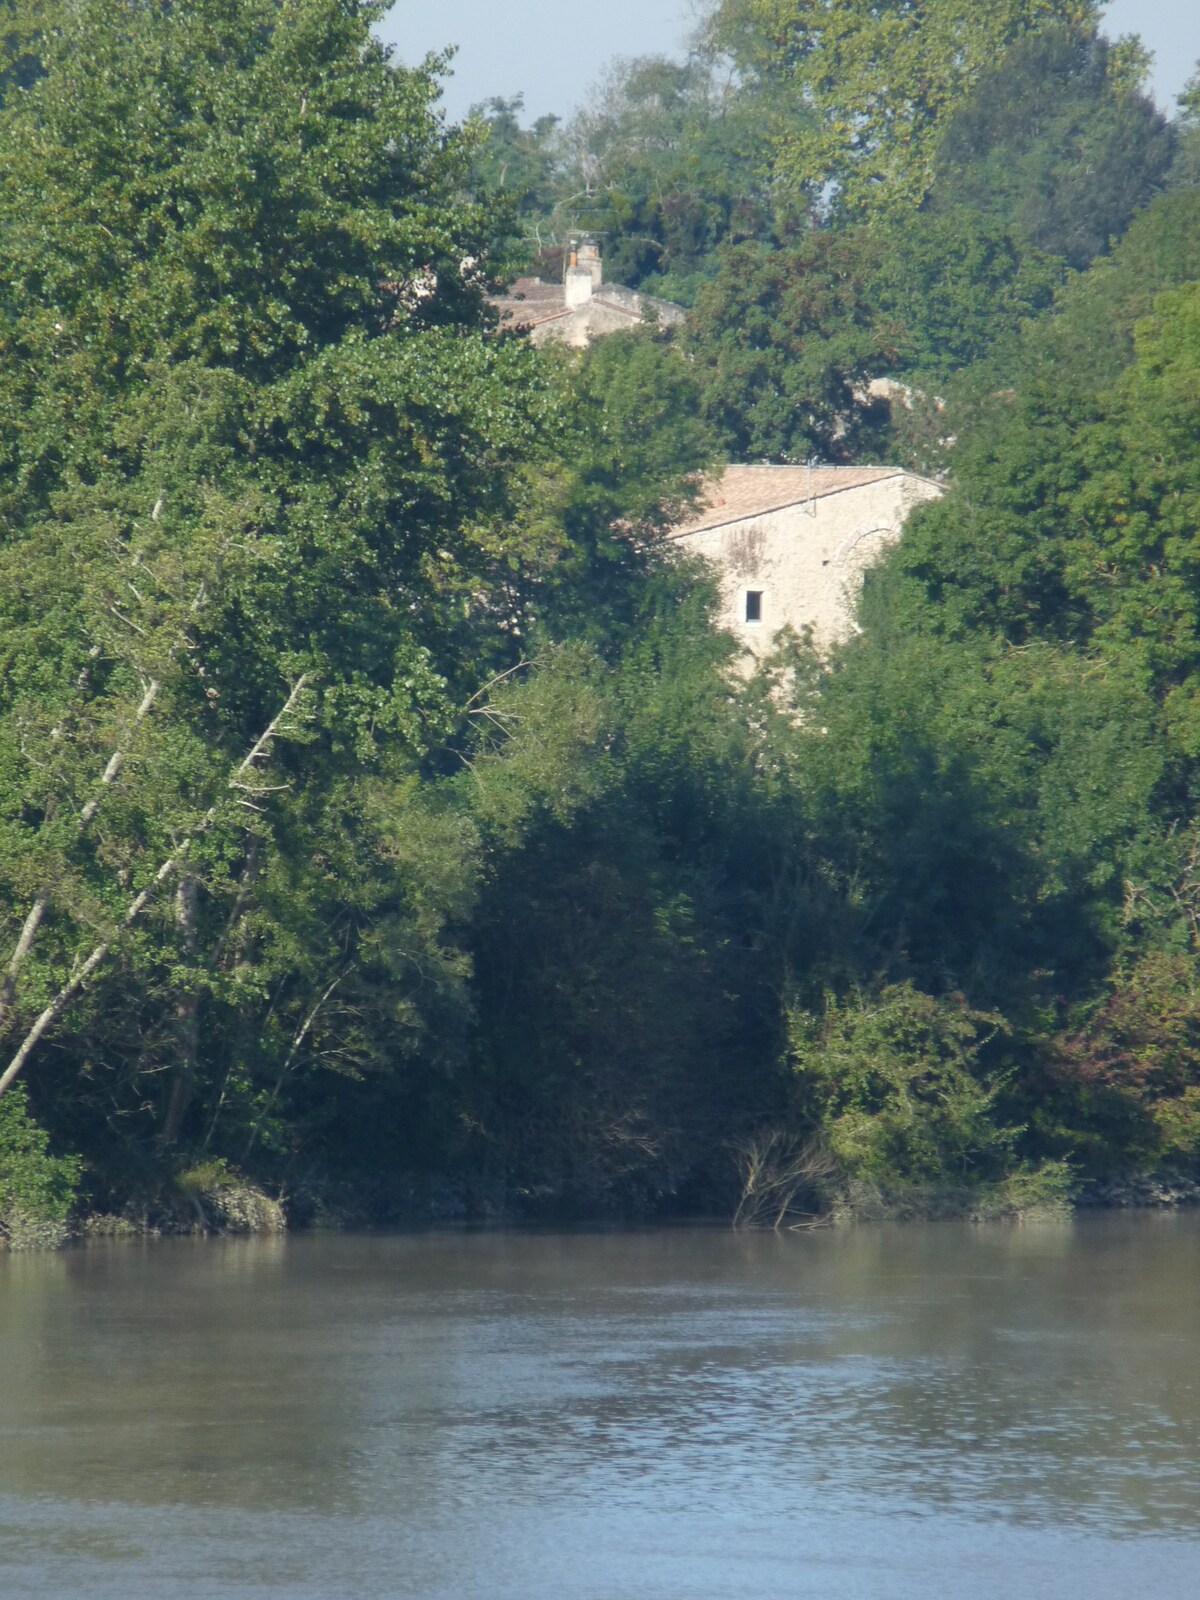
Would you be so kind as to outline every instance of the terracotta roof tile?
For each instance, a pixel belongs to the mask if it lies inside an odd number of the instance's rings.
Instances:
[[[518,278],[505,293],[492,298],[492,304],[500,314],[500,328],[513,330],[526,330],[567,315],[564,284],[533,278]],[[597,288],[591,298],[575,309],[585,315],[590,307],[601,307],[626,318],[632,323],[639,323],[647,311],[653,311],[661,323],[669,324],[682,318],[683,309],[667,301],[619,286],[606,284]]]
[[[521,278],[516,280],[506,294],[494,298],[492,303],[500,313],[501,328],[527,328],[566,314],[564,286],[560,283],[548,283],[536,278]]]
[[[703,508],[672,530],[672,537],[680,537],[878,482],[901,474],[901,469],[894,467],[870,467],[731,465],[717,478],[706,480],[703,489]]]

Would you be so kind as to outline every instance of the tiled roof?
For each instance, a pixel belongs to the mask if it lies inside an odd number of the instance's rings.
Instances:
[[[506,294],[494,298],[492,303],[500,313],[500,326],[507,329],[531,327],[566,314],[565,291],[562,283],[548,283],[536,278],[518,278]]]
[[[518,278],[504,295],[494,297],[492,303],[500,313],[500,327],[509,330],[526,330],[567,315],[564,284],[544,281],[537,278]],[[662,323],[669,323],[683,317],[682,308],[671,303],[621,286],[604,284],[595,289],[591,297],[575,309],[584,314],[592,306],[599,306],[627,317],[633,323],[640,322],[647,310],[653,309]]]
[[[672,530],[673,537],[680,537],[860,487],[901,475],[897,467],[864,467],[745,465],[730,465],[719,478],[707,480],[703,487],[703,508]]]

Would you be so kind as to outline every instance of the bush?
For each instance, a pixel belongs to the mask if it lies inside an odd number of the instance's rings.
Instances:
[[[1016,1131],[998,1125],[992,1113],[998,1085],[985,1079],[979,1071],[979,1052],[1003,1025],[997,1016],[973,1011],[959,995],[937,999],[908,984],[888,986],[877,996],[859,996],[845,1005],[830,998],[822,1015],[794,1011],[789,1022],[792,1058],[808,1116],[817,1124],[819,1139],[832,1152],[846,1178],[888,1187],[904,1183],[955,1182],[1003,1175]]]
[[[821,1015],[795,1010],[790,1017],[791,1054],[809,1139],[832,1158],[837,1177],[823,1180],[831,1217],[1037,1216],[1062,1214],[1071,1177],[1065,1162],[1030,1167],[1017,1160],[1014,1146],[1020,1129],[1005,1125],[996,1114],[996,1099],[1004,1079],[986,1071],[981,1058],[990,1042],[1006,1029],[1002,1017],[973,1010],[961,995],[934,997],[905,982],[843,1003],[830,997]]]
[[[56,1248],[68,1238],[68,1217],[75,1198],[82,1163],[76,1156],[54,1157],[49,1152],[47,1134],[28,1114],[25,1086],[18,1084],[0,1098],[0,1239],[11,1249]]]
[[[1053,1106],[1062,1125],[1055,1136],[1090,1173],[1151,1172],[1163,1166],[1193,1170],[1200,1166],[1200,963],[1191,951],[1150,950],[1111,976],[1107,995],[1081,1027],[1056,1039],[1044,1104]]]

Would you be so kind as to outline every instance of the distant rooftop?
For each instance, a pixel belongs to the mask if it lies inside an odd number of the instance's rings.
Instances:
[[[495,297],[492,302],[500,314],[500,326],[505,329],[525,330],[567,314],[564,285],[560,283],[549,283],[535,277],[523,277],[517,279],[505,294]]]
[[[534,343],[555,340],[581,347],[596,337],[651,320],[665,327],[683,320],[684,308],[623,286],[604,283],[600,249],[596,240],[587,237],[572,242],[560,282],[548,282],[536,277],[519,277],[505,293],[493,298],[501,329],[529,334]]]
[[[702,489],[703,508],[671,531],[674,537],[685,536],[903,475],[902,469],[894,467],[759,465],[730,465],[719,478],[706,479]]]

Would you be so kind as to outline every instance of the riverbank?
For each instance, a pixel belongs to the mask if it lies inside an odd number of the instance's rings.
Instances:
[[[386,1201],[344,1185],[306,1188],[276,1197],[243,1175],[208,1166],[185,1176],[191,1181],[113,1209],[85,1211],[56,1223],[11,1217],[0,1228],[0,1250],[44,1250],[88,1240],[366,1231],[395,1228],[618,1224],[642,1226],[667,1221],[698,1220],[685,1211],[666,1216],[613,1208],[593,1212],[493,1186],[485,1190],[449,1181],[409,1186]],[[863,1223],[980,1222],[1030,1222],[1062,1220],[1078,1212],[1184,1209],[1200,1205],[1200,1180],[1176,1172],[1095,1178],[1077,1184],[1058,1196],[1006,1187],[915,1189],[892,1192],[861,1189],[843,1194],[824,1212],[755,1219],[744,1231],[852,1226]]]

